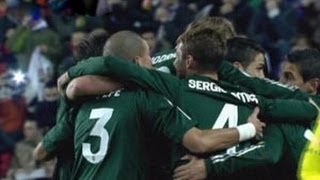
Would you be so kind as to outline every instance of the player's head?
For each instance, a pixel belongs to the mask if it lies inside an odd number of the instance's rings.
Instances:
[[[225,47],[225,43],[224,39],[220,35],[220,34],[210,28],[201,28],[187,31],[180,36],[177,41],[177,45],[176,50],[177,56],[174,65],[179,76],[191,75],[191,74],[202,71],[212,72],[216,72],[222,61],[224,57]]]
[[[315,49],[306,49],[304,50],[298,50],[291,53],[287,56],[287,61],[283,62],[280,82],[284,83],[297,86],[308,93],[313,94],[317,94],[320,88],[320,52]]]
[[[237,68],[242,70],[255,77],[264,78],[265,76],[264,72],[265,60],[265,55],[264,57],[265,52],[263,48],[257,43],[255,41],[248,38],[242,37],[234,37],[236,38],[229,39],[227,42],[227,50],[225,59],[233,64]]]
[[[199,19],[190,23],[187,27],[185,31],[186,32],[190,30],[201,29],[206,29],[208,28],[213,30],[217,32],[220,36],[226,40],[232,38],[236,36],[236,32],[232,22],[231,22],[225,18],[221,17],[203,17]]]
[[[203,17],[189,24],[185,31],[181,35],[177,41],[177,45],[176,50],[180,52],[177,52],[177,56],[180,56],[180,58],[177,58],[175,62],[175,66],[177,73],[177,75],[181,76],[185,76],[187,72],[185,61],[181,61],[184,59],[181,57],[182,53],[181,45],[183,45],[181,36],[185,38],[183,39],[189,39],[190,35],[191,34],[195,32],[207,31],[208,32],[210,31],[211,33],[206,33],[206,35],[214,34],[213,35],[213,36],[208,39],[207,44],[211,39],[212,45],[212,46],[216,46],[220,43],[219,48],[211,52],[220,52],[217,54],[221,54],[221,48],[225,50],[225,45],[221,45],[226,43],[227,39],[234,37],[236,34],[233,24],[228,20],[226,18],[220,17]],[[208,50],[205,52],[209,52],[211,51],[207,48],[210,46],[204,46],[204,48]],[[216,61],[218,66],[221,62],[215,60],[215,63]],[[215,42],[214,43],[214,39],[216,39],[219,41]],[[201,47],[203,46],[200,42],[196,42],[199,43]],[[190,44],[190,41],[187,42]],[[222,57],[221,55],[218,56]]]
[[[130,60],[140,65],[150,68],[152,67],[150,54],[149,49],[149,47],[145,40],[143,39],[137,34],[133,32],[129,31],[119,31],[111,36],[106,43],[104,47],[103,56],[107,56],[110,55],[119,57]]]
[[[76,55],[77,55],[76,60],[88,59],[89,57],[100,56],[101,56],[103,51],[103,47],[109,36],[109,35],[105,30],[101,29],[96,29],[90,33],[75,47]]]

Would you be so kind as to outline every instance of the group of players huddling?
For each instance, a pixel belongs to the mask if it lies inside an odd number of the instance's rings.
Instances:
[[[220,179],[290,179],[302,178],[297,175],[310,140],[315,137],[313,130],[317,124],[318,108],[320,98],[317,94],[320,87],[320,51],[312,49],[300,50],[290,53],[282,67],[280,83],[264,78],[265,53],[259,44],[247,38],[236,36],[232,23],[221,17],[205,17],[191,23],[176,41],[176,49],[158,53],[151,59],[147,42],[134,32],[126,31],[117,32],[109,37],[103,32],[92,33],[79,46],[83,59],[58,79],[59,90],[65,94],[61,98],[56,126],[49,131],[33,153],[39,161],[57,156],[57,163],[55,177],[59,179],[148,180],[162,180],[175,179],[179,180]]]

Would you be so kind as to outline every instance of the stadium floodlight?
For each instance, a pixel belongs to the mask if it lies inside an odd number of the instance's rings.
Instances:
[[[13,71],[12,73],[13,77],[13,81],[18,85],[25,82],[25,74],[21,73],[23,72],[19,70],[17,71]]]

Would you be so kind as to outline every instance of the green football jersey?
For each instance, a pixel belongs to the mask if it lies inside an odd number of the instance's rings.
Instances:
[[[243,71],[240,70],[234,67],[230,62],[224,61],[223,60],[222,64],[219,69],[218,74],[221,79],[230,83],[244,87],[248,89],[252,92],[256,94],[261,95],[268,98],[292,98],[302,100],[309,100],[309,95],[306,93],[298,89],[298,88],[299,87],[286,85],[266,78],[264,79],[253,77]]]
[[[200,76],[191,76],[185,79],[181,80],[168,74],[152,70],[147,70],[127,61],[111,58],[94,58],[89,60],[91,65],[89,69],[85,67],[90,66],[85,62],[74,67],[69,70],[69,75],[71,78],[86,74],[91,74],[110,75],[118,78],[125,79],[142,87],[154,90],[164,95],[178,105],[194,119],[197,119],[199,127],[205,129],[215,128],[234,127],[240,124],[246,123],[246,119],[255,106],[259,106],[264,117],[270,119],[279,119],[284,120],[289,119],[293,121],[303,121],[308,120],[307,123],[316,117],[317,113],[315,108],[310,104],[302,101],[292,100],[280,100],[276,99],[270,100],[239,90],[239,88],[223,82],[213,80],[209,78]],[[262,148],[264,144],[257,144],[243,143],[238,146],[232,147],[226,151],[222,151],[217,154],[210,154],[219,161],[221,157],[226,158],[238,155],[241,153],[248,152],[253,149]],[[176,152],[184,152],[179,150]]]
[[[268,125],[266,131],[265,136],[266,138],[264,147],[246,154],[242,156],[230,158],[226,162],[220,161],[220,164],[214,160],[206,159],[206,164],[208,172],[222,175],[234,173],[245,168],[252,167],[256,167],[260,165],[273,164],[280,161],[281,156],[284,155],[285,160],[280,163],[284,168],[285,166],[288,170],[286,174],[280,173],[285,177],[290,177],[294,179],[297,167],[297,163],[300,158],[302,152],[311,133],[310,129],[310,125],[290,124],[280,124],[275,127]],[[263,79],[252,77],[246,73],[235,68],[230,63],[225,61],[222,64],[219,70],[219,78],[230,82],[234,84],[246,87],[249,90],[255,93],[271,98],[291,98],[304,100],[308,100],[310,96],[297,88],[293,86],[288,86],[269,79]],[[167,60],[165,64],[160,65],[172,68],[173,60],[169,61]],[[312,99],[318,104],[320,104],[320,100],[318,96],[311,96]],[[287,149],[285,153],[281,153],[283,149]],[[271,175],[265,178],[268,178],[272,177],[272,172]],[[237,174],[232,177],[238,177],[238,174]],[[281,165],[276,166],[278,169]],[[213,163],[215,166],[211,167]],[[213,168],[217,168],[214,171]]]
[[[163,97],[150,92],[119,90],[84,103],[81,106],[75,119],[74,130],[74,141],[75,159],[72,173],[74,179],[86,179],[135,180],[148,179],[148,165],[147,138],[153,134],[163,134],[176,143],[181,143],[183,135],[192,127],[194,126],[194,122],[192,121]]]
[[[220,81],[216,81],[206,77],[200,76],[189,76],[188,78],[180,80],[180,79],[169,74],[160,72],[155,70],[145,69],[126,60],[113,57],[97,57],[95,58],[91,58],[87,61],[84,61],[69,69],[68,73],[70,78],[74,78],[78,76],[92,74],[105,75],[124,80],[144,88],[150,89],[162,94],[178,105],[182,107],[188,104],[191,106],[198,106],[202,104],[202,101],[197,101],[198,97],[207,97],[216,101],[220,101],[237,105],[246,106],[252,109],[252,107],[259,106],[263,116],[269,119],[278,119],[295,122],[300,121],[309,123],[311,121],[317,116],[317,111],[315,107],[309,103],[301,101],[290,99],[285,100],[281,99],[267,99],[257,95],[243,91],[240,87],[232,85],[228,83]],[[194,107],[183,109],[190,113]],[[210,104],[206,104],[206,106],[210,106]]]
[[[293,98],[303,100],[308,100],[309,95],[306,93],[300,90],[295,86],[291,86],[280,83],[267,78],[263,79],[251,76],[245,72],[238,69],[234,67],[231,63],[227,61],[223,61],[219,69],[218,74],[220,79],[228,82],[234,85],[238,85],[248,89],[247,90],[256,94],[269,98]],[[157,69],[164,72],[168,72],[174,75],[175,73],[175,69],[173,65],[174,59],[175,61],[176,56],[174,56],[175,50],[173,49],[157,53],[154,57],[152,57],[153,66]]]
[[[174,75],[176,74],[175,66],[174,68],[173,63],[176,58],[176,53],[174,49],[170,49],[172,50],[168,50],[160,52],[156,54],[152,57],[152,63],[153,67],[160,71],[164,72]]]
[[[73,134],[73,129],[68,127],[72,127],[72,125],[64,125],[66,124],[74,122],[70,120],[71,116],[70,117],[71,108],[65,99],[66,98],[61,97],[59,103],[57,115],[56,125],[44,136],[43,143],[44,148],[48,152],[49,156],[57,156],[57,163],[55,167],[55,172],[54,177],[61,180],[67,180],[71,179],[71,175],[73,164],[74,159],[73,142],[73,138],[65,138],[65,134],[67,137]]]

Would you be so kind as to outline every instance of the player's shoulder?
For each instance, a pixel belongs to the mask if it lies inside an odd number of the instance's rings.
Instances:
[[[276,86],[279,87],[290,90],[290,91],[294,91],[299,90],[298,86],[292,85],[283,84],[283,83],[267,78],[263,78],[262,80],[268,83]]]
[[[313,95],[311,96],[310,96],[315,103],[320,107],[320,95]]]

